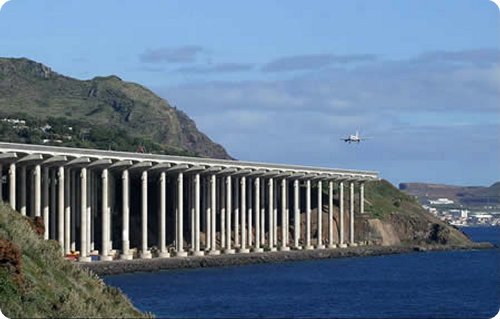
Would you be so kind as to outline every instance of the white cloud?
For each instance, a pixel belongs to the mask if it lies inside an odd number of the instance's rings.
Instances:
[[[140,61],[146,63],[188,63],[195,62],[198,57],[204,50],[202,47],[194,45],[189,45],[185,46],[172,48],[169,47],[167,48],[149,49],[139,55]]]

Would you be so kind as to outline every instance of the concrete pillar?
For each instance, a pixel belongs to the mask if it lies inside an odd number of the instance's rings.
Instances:
[[[27,212],[26,203],[26,192],[27,194],[26,185],[26,166],[21,164],[20,169],[20,211],[21,215],[26,216],[26,210]]]
[[[88,226],[87,227],[87,246],[90,254],[94,253],[94,247],[93,220],[93,209],[94,203],[95,183],[94,172],[90,169],[88,169],[87,174],[87,219]]]
[[[355,246],[354,237],[354,182],[351,182],[350,185],[350,228],[349,232],[350,238],[350,245]]]
[[[93,246],[94,241],[92,227],[93,229],[93,216],[92,211],[94,188],[94,174],[89,168],[87,179],[87,206],[86,210],[87,216],[87,247],[89,252],[93,252]]]
[[[75,226],[78,230],[80,229],[81,217],[81,186],[81,180],[80,176],[81,174],[81,170],[78,170],[75,174],[75,198],[74,196],[75,204]],[[77,241],[77,237],[80,235],[75,232],[75,242]],[[75,251],[77,250],[76,247],[76,242],[75,245]]]
[[[81,216],[80,229],[80,252],[79,261],[83,262],[87,262],[92,261],[88,255],[87,238],[87,228],[88,224],[87,221],[88,215],[85,213],[87,209],[87,170],[85,167],[81,169],[80,180],[81,178],[81,192],[80,196],[81,200],[81,211],[80,218]]]
[[[286,190],[285,203],[286,207],[285,226],[284,226],[286,231],[285,232],[285,238],[286,246],[289,247],[289,228],[290,230],[289,224],[290,220],[289,205],[289,193],[290,191],[288,185],[288,180],[286,183]]]
[[[322,201],[322,182],[320,179],[317,184],[318,190],[318,197],[317,224],[318,228],[317,232],[318,236],[317,237],[317,244],[316,249],[322,249],[326,247],[323,245],[322,224],[322,215],[323,217],[322,210],[323,206]]]
[[[132,259],[134,257],[130,253],[130,249],[129,226],[129,172],[126,168],[122,173],[122,253],[120,257],[121,259],[128,260]]]
[[[97,198],[97,186],[98,180],[95,172],[89,170],[89,182],[88,180],[89,188],[87,198],[87,213],[89,216],[87,221],[89,225],[87,229],[87,233],[88,235],[87,239],[89,243],[90,252],[94,252],[95,248],[95,241],[94,243],[95,235],[94,222],[95,216],[95,212],[97,209],[96,196]]]
[[[200,191],[200,175],[196,174],[194,177],[194,220],[194,253],[193,251],[194,256],[202,256],[204,255],[203,251],[200,251],[200,204],[201,200]]]
[[[87,247],[90,254],[94,252],[94,247],[93,226],[94,226],[92,210],[93,201],[94,185],[93,186],[94,178],[94,173],[88,168],[87,181]]]
[[[232,180],[231,176],[226,176],[225,180],[226,184],[226,243],[224,253],[227,254],[234,254],[235,250],[231,248],[231,224],[232,202]]]
[[[95,249],[95,225],[97,217],[98,205],[98,194],[99,176],[97,172],[94,172],[92,178],[92,201],[90,206],[91,218],[91,250],[94,251]],[[112,250],[111,240],[111,226],[110,228],[111,222],[110,210],[111,204],[111,177],[108,172],[108,205],[106,213],[107,219],[107,226],[108,226],[106,231],[108,239],[108,253]]]
[[[204,182],[202,183],[203,187],[203,198],[205,214],[205,251],[209,251],[210,250],[211,242],[211,215],[210,202],[209,189],[208,180],[205,178]]]
[[[16,210],[17,205],[16,204],[16,166],[15,162],[10,164],[9,173],[9,202],[12,209]]]
[[[166,247],[166,173],[161,171],[159,180],[160,184],[160,194],[159,217],[160,215],[159,222],[160,225],[159,230],[160,234],[159,235],[159,244],[158,242],[159,250],[159,257],[166,258],[171,257]]]
[[[278,242],[277,238],[278,232],[278,211],[277,207],[278,203],[278,194],[279,192],[277,183],[273,183],[273,212],[272,217],[273,215],[273,219],[272,228],[273,226],[272,238],[273,242],[271,251],[276,250],[277,250]]]
[[[266,190],[265,180],[263,178],[262,180],[260,194],[261,203],[260,212],[260,241],[261,245],[265,245],[265,219],[266,215],[265,213],[266,211],[265,202],[266,196],[265,198]]]
[[[71,173],[69,169],[66,169],[64,175],[65,173],[64,186],[64,242],[64,253],[66,254],[70,253],[71,231],[71,214],[70,191]]]
[[[92,218],[93,220],[92,212],[92,208],[94,205],[94,193],[95,189],[94,180],[94,173],[91,169],[87,169],[87,207],[85,211],[87,212],[87,247],[91,255],[94,252],[92,231]]]
[[[112,253],[113,249],[113,243],[112,238],[113,240],[112,232],[113,218],[112,213],[114,209],[114,197],[115,199],[114,192],[114,179],[113,174],[109,173],[109,177],[108,188],[109,188],[108,195],[108,210],[107,214],[108,218],[108,223],[109,227],[107,232],[108,236],[109,246],[109,252]],[[96,207],[98,205],[97,200],[97,193],[95,197],[96,203],[95,202]]]
[[[63,254],[64,252],[64,227],[65,205],[64,199],[65,175],[64,166],[59,166],[57,175],[58,175],[58,198],[57,221],[57,236],[60,247]]]
[[[240,243],[239,234],[240,236],[239,227],[240,220],[239,215],[239,200],[240,202],[239,194],[239,190],[240,190],[238,186],[239,179],[236,178],[234,181],[235,185],[236,185],[233,190],[234,194],[234,201],[233,205],[234,209],[233,208],[234,214],[234,219],[232,222],[234,230],[234,248],[240,248]]]
[[[93,172],[91,169],[87,169],[87,205],[85,211],[87,215],[87,228],[86,226],[87,234],[87,248],[90,255],[93,251],[91,243],[92,239],[92,221],[91,208],[93,201],[93,191],[92,193],[93,187]],[[52,214],[52,210],[51,208],[51,212]]]
[[[217,180],[216,175],[211,175],[210,178],[210,193],[211,197],[210,204],[210,217],[211,229],[210,248],[209,255],[217,255],[221,252],[216,249],[216,200],[217,196],[216,192],[217,188],[217,184],[216,182]]]
[[[183,172],[179,172],[177,180],[177,198],[176,231],[176,256],[183,257],[188,255],[184,250],[183,225],[183,190],[184,186],[183,181]]]
[[[268,207],[266,207],[266,186],[265,179],[262,179],[261,187],[260,192],[261,207],[260,212],[260,241],[263,248],[266,244],[266,212],[268,209]],[[269,218],[268,221],[269,223]]]
[[[287,225],[286,218],[287,220],[287,211],[286,213],[287,207],[287,186],[287,182],[285,178],[284,177],[281,181],[281,214],[282,218],[281,229],[281,245],[280,250],[283,251],[288,251],[289,249],[288,244],[286,239],[288,230]]]
[[[295,249],[299,249],[302,247],[299,245],[300,233],[300,224],[301,220],[300,215],[300,205],[299,201],[300,195],[299,180],[294,180],[294,247]]]
[[[261,247],[261,230],[262,232],[265,230],[261,229],[261,223],[260,194],[260,178],[256,177],[254,181],[255,192],[254,197],[255,203],[254,207],[255,215],[255,246],[253,249],[254,252],[263,252],[263,249]]]
[[[56,217],[57,213],[56,200],[56,174],[55,170],[51,170],[50,173],[50,205],[49,209],[50,213],[49,217],[50,229],[50,233],[49,238],[55,240],[56,238]]]
[[[247,216],[246,195],[247,197],[246,190],[246,178],[247,177],[243,176],[240,179],[240,190],[241,196],[240,201],[241,223],[241,245],[239,251],[241,253],[248,253],[249,251],[250,250],[246,247],[247,239],[247,231],[246,226],[247,228],[246,222]],[[251,224],[250,223],[249,226],[249,230],[251,226]]]
[[[76,187],[77,173],[73,171],[71,171],[71,180],[70,178],[71,186],[70,190],[71,210],[71,217],[70,224],[71,222],[70,241],[70,251],[76,251],[76,236],[77,238],[76,229],[76,223],[77,217],[76,213],[77,211],[76,200],[77,194]]]
[[[306,237],[305,250],[310,250],[314,248],[311,244],[311,181],[307,179],[306,184]]]
[[[43,170],[43,175],[42,177],[43,181],[43,185],[42,189],[43,193],[43,216],[45,232],[44,233],[44,239],[47,240],[49,239],[49,171],[48,167],[44,167]]]
[[[102,214],[102,236],[101,255],[100,259],[104,261],[108,260],[112,260],[112,258],[109,253],[110,253],[109,240],[110,223],[109,214],[109,198],[108,194],[109,188],[109,176],[108,169],[104,168],[101,175],[102,183],[102,206],[101,210]]]
[[[189,219],[190,227],[188,227],[190,235],[190,243],[191,253],[195,252],[194,251],[195,233],[195,213],[194,192],[194,176],[193,179],[189,179],[185,182],[187,182],[187,194],[189,206]]]
[[[142,224],[141,222],[142,229],[141,252],[140,257],[143,259],[148,259],[152,258],[151,253],[148,249],[148,173],[145,169],[141,174],[142,192],[142,205],[141,210]]]
[[[226,192],[225,188],[226,184],[223,179],[224,178],[221,178],[221,182],[219,186],[220,190],[220,195],[219,193],[220,199],[220,241],[221,251],[223,251],[226,247],[226,240],[225,236],[226,230]]]
[[[359,198],[360,206],[360,214],[364,214],[364,182],[361,182],[360,185],[360,200]]]
[[[225,250],[226,246],[226,209],[227,201],[226,196],[227,198],[226,189],[226,181],[224,177],[220,177],[218,187],[218,206],[220,217],[219,215],[220,221],[219,219],[220,227],[220,242],[221,254]]]
[[[269,178],[268,181],[268,243],[270,251],[275,251],[276,249],[274,246],[274,201],[273,203],[274,197],[274,187],[273,178]]]
[[[37,217],[41,216],[41,167],[39,164],[35,166],[34,173],[35,194],[35,201],[34,206],[35,216]],[[1,175],[0,177],[0,185],[1,183]]]
[[[329,181],[328,186],[329,191],[328,218],[328,248],[335,248],[336,246],[333,241],[333,218],[334,220],[333,213],[333,181]]]
[[[249,182],[247,186],[248,188],[248,207],[247,216],[248,220],[247,243],[248,247],[252,247],[253,243],[253,222],[252,217],[253,213],[252,200],[252,184],[250,179]]]
[[[339,216],[340,221],[339,226],[340,230],[339,241],[339,247],[343,248],[347,246],[345,242],[344,235],[344,183],[340,181],[339,186],[339,212],[340,218]]]

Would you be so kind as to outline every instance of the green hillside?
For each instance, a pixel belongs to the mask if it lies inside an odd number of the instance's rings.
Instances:
[[[72,317],[113,317],[130,318],[147,316],[135,309],[119,290],[105,285],[101,279],[87,271],[74,266],[71,262],[65,260],[60,256],[58,243],[54,241],[46,241],[33,230],[37,228],[32,221],[11,210],[9,206],[0,202],[0,305],[2,313],[10,318],[19,317],[59,317],[63,318]]]
[[[139,146],[145,147],[147,152],[220,158],[231,158],[222,146],[215,143],[197,129],[195,124],[186,114],[172,106],[149,90],[140,85],[123,81],[116,76],[98,77],[84,81],[71,78],[58,74],[46,66],[27,59],[0,58],[0,119],[13,120],[19,119],[27,122],[23,124],[0,121],[0,140],[5,141],[57,145],[100,148],[127,151],[136,151]]]
[[[443,222],[436,217],[424,210],[417,200],[412,196],[406,194],[385,180],[367,183],[365,188],[366,200],[365,209],[367,213],[361,221],[365,223],[365,228],[366,236],[376,236],[381,235],[379,229],[369,229],[377,226],[372,220],[379,220],[388,230],[393,232],[401,244],[435,244],[458,245],[467,245],[473,243],[465,234],[455,227]]]

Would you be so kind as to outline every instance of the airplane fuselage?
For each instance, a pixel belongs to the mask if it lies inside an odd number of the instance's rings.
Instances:
[[[351,143],[355,142],[353,143],[358,143],[362,140],[361,139],[358,132],[357,131],[355,135],[349,135],[349,137],[344,139],[345,142]]]
[[[359,137],[353,136],[352,135],[348,138],[344,139],[345,142],[351,143],[355,142],[353,143],[358,143],[362,140]]]

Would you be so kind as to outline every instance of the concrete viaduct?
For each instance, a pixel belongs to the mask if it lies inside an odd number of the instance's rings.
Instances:
[[[378,174],[374,172],[200,158],[20,144],[0,143],[0,197],[23,215],[44,217],[45,239],[58,240],[63,254],[78,251],[80,261],[91,261],[90,255],[98,255],[101,260],[143,258],[179,256],[194,256],[257,252],[296,249],[322,249],[356,245],[354,238],[354,217],[364,212],[364,181],[378,180]],[[334,188],[339,194],[339,233],[334,236],[333,197]],[[316,235],[311,232],[312,208],[312,188],[316,189],[318,214]],[[323,200],[327,204],[328,218],[323,218]],[[323,225],[326,221],[329,234],[322,234]],[[305,210],[305,226],[301,226],[301,214]],[[359,204],[355,206],[354,197],[359,195]],[[350,226],[344,225],[347,213]],[[328,196],[323,196],[322,189],[327,189]]]

